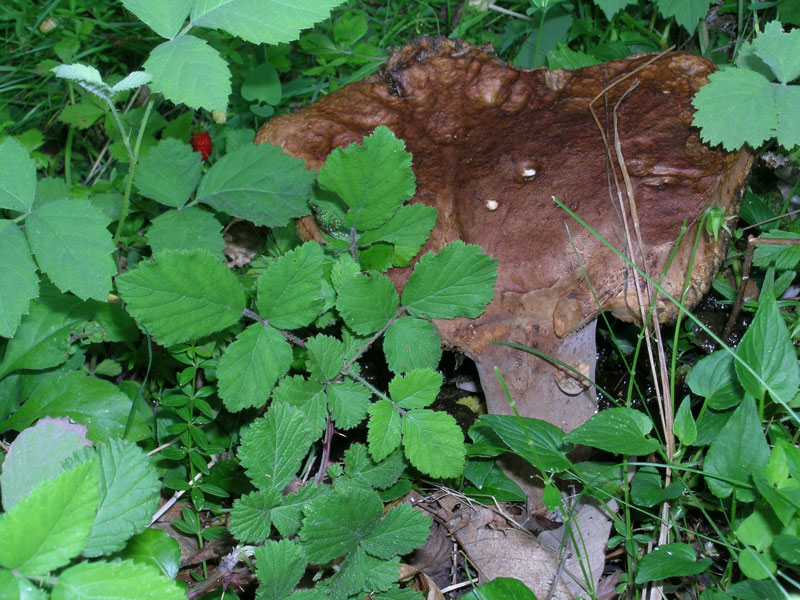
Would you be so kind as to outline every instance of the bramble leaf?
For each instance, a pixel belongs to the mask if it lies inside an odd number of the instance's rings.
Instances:
[[[180,548],[178,542],[164,530],[147,528],[141,533],[136,535],[128,541],[124,550],[119,554],[122,559],[132,559],[134,562],[148,564],[156,567],[166,576],[171,579],[175,579],[180,567]]]
[[[178,33],[186,21],[194,0],[172,0],[168,2],[164,2],[157,0],[121,0],[124,6],[159,35],[170,40]]]
[[[402,317],[393,322],[388,328],[383,339],[383,347],[389,369],[396,373],[406,372],[416,369],[428,368],[435,369],[439,364],[442,354],[441,339],[435,327],[430,321],[409,317]]]
[[[267,540],[265,544],[255,549],[254,554],[257,575],[260,583],[257,592],[257,597],[267,599],[288,598],[291,593],[304,574],[307,564],[300,546],[287,539],[277,540]]]
[[[366,274],[359,274],[351,276],[343,281],[337,295],[336,307],[347,325],[358,334],[367,335],[380,330],[397,311],[399,302],[398,296],[391,279],[385,275],[378,273],[373,272]]]
[[[402,452],[398,449],[393,452],[384,460],[377,462],[371,458],[365,445],[358,443],[354,443],[346,450],[344,455],[345,473],[350,477],[364,483],[376,489],[386,489],[395,483],[402,473],[406,465]]]
[[[168,578],[156,567],[148,564],[136,563],[131,560],[109,562],[83,562],[70,567],[59,574],[58,581],[52,591],[51,600],[105,600],[111,598],[135,598],[139,600],[184,600],[187,596],[174,580]]]
[[[118,277],[117,283],[129,313],[162,344],[167,346],[194,339],[219,331],[237,322],[240,318],[245,305],[244,294],[236,276],[206,250],[197,249],[190,251],[165,251],[158,254],[154,261],[141,263],[137,268]]]
[[[154,254],[166,250],[182,250],[205,249],[219,259],[223,259],[222,251],[226,245],[221,231],[222,226],[211,213],[194,206],[178,210],[170,210],[153,219],[150,227],[147,231],[148,242]]]
[[[467,245],[460,241],[455,241],[442,248],[437,255],[429,253],[423,255],[417,264],[402,293],[401,302],[412,316],[422,316],[433,319],[451,319],[457,317],[465,317],[474,318],[482,314],[494,293],[493,287],[497,276],[497,260],[483,253],[481,247],[474,245]]]
[[[402,420],[403,443],[406,456],[414,467],[426,474],[436,477],[456,477],[463,472],[465,457],[464,435],[456,421],[450,414],[424,409],[409,410]]]
[[[267,489],[246,494],[234,500],[229,528],[232,535],[242,542],[256,544],[261,544],[269,537],[271,529],[271,510],[280,503],[281,493],[279,489]]]
[[[437,211],[435,207],[427,206],[423,204],[404,205],[384,224],[376,229],[364,232],[358,239],[359,246],[364,246],[378,242],[388,242],[394,245],[391,261],[393,266],[407,266],[410,262],[419,252],[422,246],[427,240],[436,222]]]
[[[700,20],[704,18],[708,12],[712,0],[692,0],[688,2],[684,0],[657,0],[658,9],[664,18],[668,19],[674,17],[677,24],[684,28],[689,34],[693,34]]]
[[[38,295],[39,287],[39,279],[36,273],[36,266],[31,256],[26,239],[16,224],[10,220],[0,220],[0,337],[9,337],[13,336],[22,319],[23,315],[29,313],[30,301]]]
[[[370,454],[375,461],[380,461],[384,459],[399,446],[401,438],[401,420],[398,412],[388,400],[380,400],[369,407],[368,440]]]
[[[347,381],[329,385],[326,391],[332,417],[337,428],[343,430],[351,429],[362,422],[366,416],[372,394],[370,390],[360,383]]]
[[[220,396],[228,409],[233,412],[266,404],[275,382],[289,370],[293,356],[291,347],[284,337],[272,327],[256,323],[245,329],[227,349],[219,361],[217,373]]]
[[[389,382],[389,394],[392,400],[405,409],[425,408],[435,401],[443,382],[443,375],[431,369],[419,369],[410,371],[405,375],[397,375]]]
[[[794,29],[788,33],[784,33],[781,21],[773,21],[766,24],[762,33],[753,40],[753,52],[767,64],[780,82],[786,84],[800,77],[800,30]]]
[[[282,378],[273,392],[273,403],[284,402],[300,410],[305,416],[312,429],[314,439],[319,438],[324,430],[328,412],[327,392],[333,386],[329,386],[326,391],[320,382],[314,379],[306,379],[299,375]]]
[[[305,505],[319,497],[327,495],[331,492],[331,486],[320,486],[313,482],[309,482],[295,493],[283,497],[280,505],[273,508],[271,514],[273,523],[280,534],[285,537],[293,536],[300,529],[302,513]]]
[[[322,334],[318,334],[307,341],[306,346],[309,356],[307,367],[312,376],[323,382],[331,380],[337,377],[341,370],[345,361],[345,351],[343,343],[339,340],[333,337]]]
[[[36,177],[36,165],[23,145],[12,137],[8,137],[0,143],[0,209],[8,209],[24,213],[30,211],[34,201],[37,182]]]
[[[800,144],[800,120],[796,118],[799,111],[800,113],[800,85],[793,85],[789,86],[774,86],[775,98],[775,106],[777,113],[777,129],[776,138],[779,144],[785,148],[790,149]]]
[[[595,4],[602,10],[607,20],[609,21],[621,10],[627,6],[635,2],[637,0],[595,0]]]
[[[397,555],[404,555],[424,545],[430,532],[432,518],[413,508],[407,502],[391,508],[373,530],[362,542],[362,546],[367,553],[385,560]]]
[[[135,173],[134,184],[142,195],[170,207],[179,208],[186,203],[197,186],[202,172],[202,160],[200,154],[192,150],[191,146],[174,138],[168,137],[158,142],[140,162]]]

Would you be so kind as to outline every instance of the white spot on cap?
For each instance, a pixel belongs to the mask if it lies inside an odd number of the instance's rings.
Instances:
[[[497,210],[498,206],[498,202],[494,200],[488,200],[486,203],[486,207],[491,211]]]
[[[521,174],[524,179],[528,180],[533,178],[536,174],[536,169],[532,168],[526,168],[522,170]]]

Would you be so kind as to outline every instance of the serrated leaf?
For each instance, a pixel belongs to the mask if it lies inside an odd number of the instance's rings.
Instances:
[[[396,320],[388,327],[383,339],[383,347],[389,368],[395,373],[407,372],[416,369],[430,368],[435,369],[438,365],[442,357],[441,339],[434,325],[429,321],[411,317],[403,317]]]
[[[263,417],[254,421],[242,436],[242,441],[237,454],[242,465],[258,489],[281,489],[290,482],[300,468],[302,462],[312,442],[311,428],[300,411],[283,402],[272,406]]]
[[[403,443],[406,456],[414,467],[426,474],[436,477],[457,477],[463,472],[465,457],[464,434],[454,418],[448,414],[426,409],[415,409],[406,413],[402,420]]]
[[[273,328],[256,322],[238,335],[236,340],[229,346],[219,361],[217,373],[220,396],[228,409],[233,412],[266,404],[275,382],[289,370],[293,356],[291,347],[282,334]]]
[[[239,541],[246,543],[261,544],[269,537],[271,530],[271,510],[281,502],[281,492],[277,489],[266,489],[268,490],[257,491],[242,496],[234,501],[231,512],[230,531]]]
[[[197,207],[190,207],[180,210],[171,210],[160,215],[153,220],[147,232],[148,242],[154,254],[166,250],[184,250],[203,249],[207,250],[219,259],[223,258],[222,252],[226,244],[223,238],[221,225],[212,214]]]
[[[311,482],[302,487],[295,493],[284,496],[280,505],[273,508],[271,515],[273,523],[280,534],[285,537],[293,536],[299,529],[301,525],[301,519],[304,507],[310,502],[317,498],[327,495],[332,492],[330,486],[320,486],[315,483]]]
[[[50,70],[58,77],[63,78],[76,83],[83,88],[92,93],[102,98],[110,100],[112,95],[111,88],[104,82],[98,70],[94,67],[77,63],[67,65],[63,64],[53,68]]]
[[[153,92],[163,93],[166,98],[176,104],[185,104],[193,109],[204,108],[208,110],[226,110],[231,89],[230,71],[227,63],[214,48],[208,45],[205,41],[190,35],[182,35],[159,45],[151,51],[143,66],[153,79],[151,85]]]
[[[68,199],[44,204],[31,213],[26,222],[26,235],[40,268],[60,290],[72,292],[82,299],[92,298],[105,301],[111,288],[111,279],[118,271],[111,255],[114,249],[111,235],[107,228],[109,219],[87,200]]]
[[[9,220],[0,220],[0,337],[9,337],[13,336],[22,319],[23,315],[28,313],[30,301],[38,295],[39,285],[39,279],[36,273],[36,266],[32,260],[26,239],[15,223]]]
[[[565,433],[556,426],[541,420],[507,415],[480,415],[477,425],[486,425],[515,453],[524,458],[531,464],[545,470],[557,472],[566,470],[572,466],[566,455],[572,449],[570,444],[565,441]],[[470,435],[474,436],[471,429]]]
[[[422,316],[433,319],[451,319],[457,317],[475,318],[483,312],[495,293],[493,288],[497,275],[497,260],[483,253],[479,246],[467,245],[459,240],[446,245],[436,256],[430,253],[424,254],[417,264],[402,293],[401,301],[412,316]]]
[[[189,15],[194,0],[172,0],[168,2],[164,2],[157,0],[122,0],[123,5],[160,36],[166,38],[173,38],[180,30]]]
[[[396,482],[404,470],[406,464],[402,453],[399,448],[393,452],[384,460],[377,462],[371,458],[365,445],[358,443],[354,443],[345,452],[344,462],[346,474],[350,477],[358,480],[376,489],[386,489]]]
[[[786,84],[800,77],[800,30],[794,29],[788,33],[784,33],[782,24],[777,20],[766,24],[762,33],[752,42],[754,53],[767,64],[780,82]]]
[[[109,562],[85,562],[72,566],[61,573],[51,595],[52,600],[120,600],[130,598],[141,600],[185,600],[186,594],[174,580],[168,578],[155,567],[147,564],[136,563],[131,560]]]
[[[595,0],[594,2],[603,12],[607,20],[611,21],[614,16],[621,10],[627,6],[635,2],[637,0]]]
[[[768,389],[773,400],[785,405],[792,401],[800,385],[800,366],[787,328],[774,297],[771,293],[762,293],[756,315],[737,348],[737,356],[746,363],[747,367],[737,361],[735,365],[736,373],[745,391],[757,399],[761,399]]]
[[[343,343],[339,340],[333,337],[319,334],[309,339],[306,343],[306,348],[308,352],[309,358],[307,365],[309,372],[320,381],[325,382],[333,379],[340,373],[345,361],[345,351]]]
[[[245,306],[244,293],[235,275],[206,250],[199,249],[191,251],[165,251],[156,256],[154,262],[141,263],[137,268],[118,277],[117,284],[124,300],[128,303],[127,310],[160,343],[167,346],[201,337],[223,329],[237,322]]]
[[[196,195],[197,200],[225,213],[251,221],[257,225],[276,227],[287,225],[291,219],[311,214],[308,202],[309,193],[315,176],[313,171],[306,170],[302,160],[290,157],[282,152],[280,147],[269,144],[245,145],[219,159],[203,178]]]
[[[424,516],[421,512],[412,508],[410,504],[404,503],[391,508],[373,530],[362,542],[362,546],[366,552],[374,556],[385,560],[397,555],[404,555],[424,545],[430,533],[432,518]]]
[[[393,266],[407,266],[412,258],[418,254],[422,246],[427,240],[436,222],[437,211],[435,207],[427,206],[423,204],[404,205],[384,224],[378,228],[363,233],[358,239],[359,246],[363,246],[383,241],[394,245],[392,260]]]
[[[693,393],[706,398],[711,408],[722,410],[734,406],[740,402],[743,396],[743,391],[736,377],[733,354],[725,350],[719,350],[706,357],[701,358],[695,365],[687,377],[686,381]]]
[[[8,137],[0,143],[0,208],[8,209],[21,212],[29,212],[34,202],[36,186],[36,167],[35,163],[24,146],[12,137]]]
[[[387,577],[387,563],[366,554],[362,547],[358,547],[345,558],[340,568],[326,583],[330,583],[326,589],[328,596],[335,598],[350,598],[357,597],[359,591],[376,591],[388,588],[397,577],[399,564],[391,570],[391,574]],[[366,582],[368,579],[376,581],[378,585]]]
[[[375,461],[381,461],[399,446],[401,438],[401,422],[400,415],[388,400],[380,400],[369,407],[368,437],[369,451]]]
[[[671,577],[696,575],[706,570],[712,562],[710,559],[697,560],[695,550],[691,545],[683,543],[673,543],[660,546],[644,556],[639,564],[635,581],[639,584]]]
[[[202,172],[202,161],[200,153],[194,152],[190,145],[171,137],[167,137],[158,142],[140,161],[134,176],[134,184],[142,195],[168,206],[178,208],[185,204],[197,186]],[[178,178],[175,173],[181,173]]]
[[[771,83],[760,74],[746,69],[732,67],[710,74],[709,83],[700,88],[692,101],[692,105],[697,109],[694,116],[693,125],[700,128],[703,140],[713,145],[720,144],[728,151],[736,150],[746,143],[756,148],[773,134],[777,126],[777,115]]]
[[[326,391],[332,417],[337,429],[346,430],[353,428],[362,422],[366,416],[370,403],[372,392],[362,384],[355,382],[342,382],[329,385]]]
[[[281,0],[200,0],[194,3],[191,15],[193,25],[224,30],[247,41],[254,43],[278,44],[295,40],[302,29],[310,28],[316,23],[327,18],[333,8],[343,3],[345,0],[307,0],[300,4],[288,4]]]
[[[301,376],[297,375],[283,378],[273,392],[273,402],[284,402],[300,410],[305,416],[312,429],[314,439],[318,439],[324,431],[328,414],[327,390],[323,390],[323,384],[313,379],[306,379]]]
[[[709,10],[711,0],[657,0],[659,11],[666,19],[674,17],[677,24],[684,28],[689,34],[693,34],[700,20],[704,18]]]
[[[385,275],[373,272],[368,274],[359,274],[351,276],[342,282],[337,295],[336,307],[347,325],[354,331],[361,335],[367,335],[380,330],[397,312],[399,301],[393,282]]]
[[[344,217],[343,226],[354,227],[362,231],[376,228],[386,223],[405,201],[413,197],[415,190],[414,178],[411,169],[411,155],[405,151],[405,145],[402,140],[398,140],[388,128],[381,126],[363,140],[363,145],[353,144],[345,148],[337,148],[330,153],[325,164],[320,170],[318,176],[319,185],[324,189],[338,194],[350,209]]]
[[[264,546],[256,548],[254,552],[256,567],[256,573],[260,583],[257,592],[257,598],[267,600],[275,600],[287,598],[291,593],[304,574],[307,564],[301,548],[291,540],[284,539],[279,541],[273,540],[267,540]]]
[[[442,374],[431,369],[420,369],[411,371],[404,375],[397,375],[390,381],[388,390],[392,401],[405,409],[425,408],[435,401],[443,382]]]
[[[113,86],[111,88],[112,93],[116,94],[125,91],[138,88],[149,83],[152,78],[149,74],[143,71],[134,71],[126,75],[123,79]]]
[[[258,291],[256,305],[260,315],[276,327],[286,329],[294,329],[308,325],[321,313],[324,303],[322,292],[323,265],[324,260],[321,245],[315,242],[307,242],[282,256],[262,273],[257,281]]]
[[[376,492],[359,489],[350,489],[340,493],[333,493],[309,503],[305,509],[306,516],[299,534],[308,558],[311,562],[324,563],[353,551],[374,529],[382,514],[383,504]]]
[[[587,422],[565,436],[565,441],[595,447],[609,452],[635,456],[649,454],[657,449],[659,445],[658,440],[644,437],[652,430],[653,424],[648,416],[636,410],[625,407],[608,409],[600,412],[591,417]]]
[[[776,137],[779,144],[788,150],[800,144],[800,121],[796,116],[800,110],[800,85],[794,85],[790,86],[774,86],[775,98],[775,103],[777,114],[777,133]]]
[[[30,576],[41,575],[65,565],[80,552],[86,542],[93,523],[99,502],[97,465],[93,460],[64,471],[54,479],[44,481],[7,512],[0,516],[0,534],[4,542],[0,547],[0,565],[8,569],[18,570],[21,574]]]

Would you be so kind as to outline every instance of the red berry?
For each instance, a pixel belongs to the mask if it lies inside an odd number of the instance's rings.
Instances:
[[[212,150],[212,142],[208,132],[204,132],[191,135],[191,146],[195,152],[200,152],[203,161],[208,160]]]

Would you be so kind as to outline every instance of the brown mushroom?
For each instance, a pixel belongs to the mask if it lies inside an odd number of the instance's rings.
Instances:
[[[436,250],[456,238],[478,245],[500,260],[495,298],[481,318],[435,322],[445,345],[456,347],[475,360],[490,412],[510,414],[510,408],[492,368],[498,366],[522,415],[544,419],[568,431],[582,423],[596,411],[595,391],[582,380],[538,357],[491,341],[502,340],[533,347],[575,368],[593,380],[596,355],[594,318],[605,309],[624,320],[641,320],[632,271],[626,263],[552,201],[556,197],[657,279],[666,271],[662,286],[674,296],[681,296],[701,215],[713,204],[735,213],[753,158],[746,149],[729,154],[702,144],[692,124],[691,98],[715,68],[707,61],[691,54],[640,55],[574,71],[540,69],[527,71],[511,68],[483,49],[458,40],[427,36],[393,53],[379,73],[332,93],[298,112],[273,119],[259,130],[255,142],[272,142],[317,170],[333,148],[359,141],[381,124],[393,130],[411,152],[418,187],[415,201],[438,207],[437,225],[424,251]],[[685,300],[689,308],[706,292],[726,250],[725,235],[715,241],[701,231]],[[655,301],[663,321],[676,312],[662,296]],[[398,286],[409,276],[408,268],[391,273]],[[598,121],[588,108],[593,99]]]

